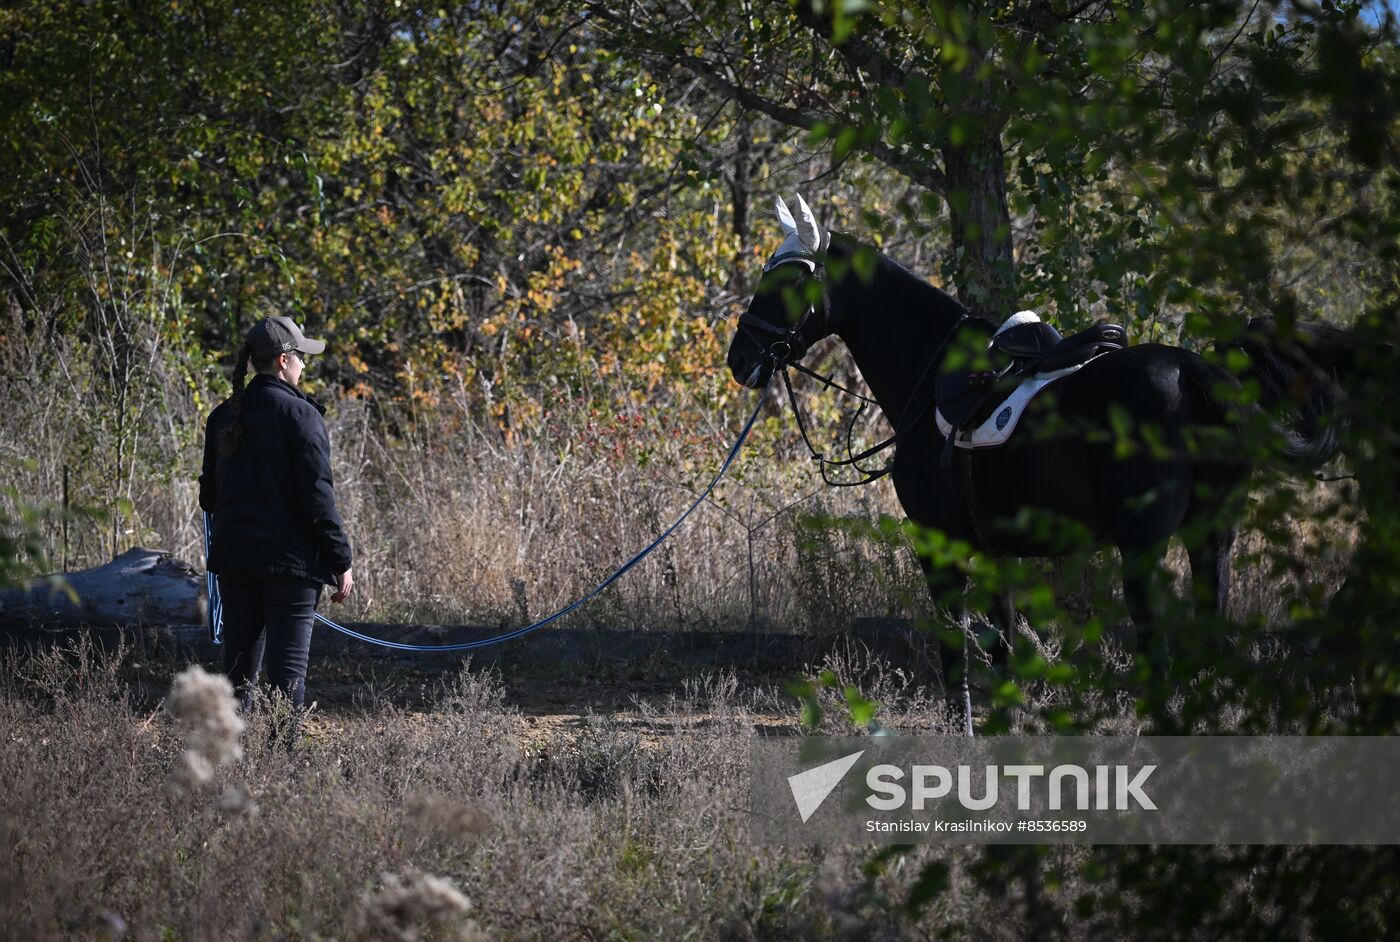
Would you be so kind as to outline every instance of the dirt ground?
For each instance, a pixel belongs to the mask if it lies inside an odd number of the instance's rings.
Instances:
[[[312,707],[302,729],[313,739],[349,737],[364,722],[380,722],[388,707],[397,721],[431,724],[435,702],[456,671],[491,672],[500,677],[506,709],[518,713],[529,745],[575,739],[600,720],[634,735],[644,743],[702,728],[715,719],[706,709],[706,685],[720,676],[755,726],[776,733],[785,730],[797,731],[800,725],[799,700],[784,691],[788,682],[802,674],[800,664],[787,671],[754,671],[741,666],[715,668],[707,665],[688,672],[679,663],[664,672],[646,671],[622,665],[616,670],[577,670],[547,662],[533,669],[512,665],[428,665],[420,669],[341,655],[312,659],[307,680],[307,703]],[[154,710],[164,693],[174,666],[136,663],[131,678],[138,699]],[[205,668],[217,671],[217,661],[206,658]]]

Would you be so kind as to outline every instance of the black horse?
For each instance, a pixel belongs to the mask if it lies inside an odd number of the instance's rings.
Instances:
[[[842,339],[896,435],[891,477],[907,518],[997,557],[1061,556],[1071,548],[1054,528],[1025,526],[1026,511],[1068,522],[1099,545],[1112,544],[1121,554],[1125,602],[1138,630],[1138,651],[1152,659],[1164,653],[1164,641],[1152,627],[1156,593],[1165,591],[1164,558],[1169,538],[1179,531],[1196,534],[1187,546],[1198,608],[1223,612],[1229,593],[1229,559],[1235,533],[1228,502],[1239,497],[1253,467],[1238,444],[1242,410],[1233,400],[1241,379],[1192,351],[1149,342],[1100,355],[1041,393],[1008,443],[982,450],[949,449],[935,421],[935,391],[942,360],[960,346],[985,349],[995,325],[899,265],[848,237],[821,231],[800,198],[800,225],[779,201],[779,215],[789,239],[769,263],[730,346],[728,364],[736,381],[753,388],[764,388],[776,370],[801,359],[813,343],[832,334]],[[1319,463],[1337,448],[1325,415],[1334,404],[1315,384],[1300,406],[1305,422],[1281,438],[1281,449],[1289,458]],[[1238,345],[1250,357],[1267,398],[1284,396],[1298,371],[1272,350],[1267,320],[1258,322]],[[920,559],[935,601],[963,591],[962,576]],[[1015,613],[1009,595],[1002,595],[991,616],[1004,638],[1010,638]],[[1326,356],[1340,356],[1340,346],[1325,328],[1313,331],[1315,344]],[[945,681],[960,672],[961,651],[942,645]],[[858,251],[876,259],[873,274],[857,275],[855,261]],[[1136,447],[1123,446],[1125,421]]]

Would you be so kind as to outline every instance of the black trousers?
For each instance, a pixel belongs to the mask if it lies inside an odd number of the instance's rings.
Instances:
[[[252,693],[262,662],[266,662],[268,681],[290,699],[296,713],[302,710],[315,610],[323,587],[317,581],[288,576],[265,576],[221,571],[218,576],[222,605],[224,670],[246,710],[250,707]]]

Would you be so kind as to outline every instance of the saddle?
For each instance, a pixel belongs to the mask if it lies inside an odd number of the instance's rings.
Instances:
[[[935,398],[940,428],[947,437],[943,463],[948,461],[955,442],[963,447],[983,447],[1004,442],[1025,404],[1044,386],[1073,372],[1099,355],[1126,347],[1126,331],[1120,324],[1099,324],[1066,337],[1029,310],[1012,315],[992,336],[987,353],[991,369],[957,370],[940,373],[935,380]],[[1005,432],[1005,436],[992,435],[979,442],[961,441],[969,430],[983,426],[995,413],[997,420],[994,432]]]

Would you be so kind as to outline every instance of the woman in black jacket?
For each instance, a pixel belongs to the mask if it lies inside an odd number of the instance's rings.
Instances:
[[[301,713],[315,609],[323,584],[333,586],[332,602],[341,602],[352,592],[351,551],[334,498],[328,439],[323,420],[324,407],[297,388],[307,355],[323,353],[325,342],[305,338],[289,317],[266,317],[248,332],[233,373],[233,395],[213,410],[207,422],[199,505],[213,516],[207,570],[217,574],[223,609],[224,670],[247,706],[265,653],[270,683],[290,698],[296,715]],[[243,388],[249,362],[256,374]]]

